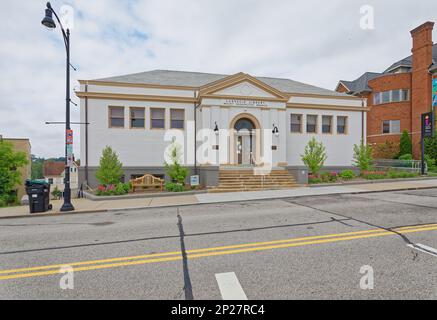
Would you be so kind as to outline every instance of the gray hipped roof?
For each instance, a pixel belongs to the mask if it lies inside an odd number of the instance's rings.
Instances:
[[[339,82],[346,86],[350,94],[361,93],[363,92],[372,91],[367,82],[379,76],[390,73],[396,68],[401,67],[412,68],[412,55],[405,58],[398,61],[394,63],[382,73],[368,72],[365,73],[357,79],[353,81],[348,81],[342,80]],[[433,44],[433,66],[437,65],[437,44]]]
[[[409,56],[392,64],[389,68],[388,68],[383,72],[386,73],[398,67],[402,66],[410,68],[412,67],[412,55]],[[435,64],[437,61],[437,43],[433,45],[433,49],[432,54],[434,62]]]
[[[99,79],[97,79],[92,81],[113,82],[136,84],[165,85],[193,87],[200,87],[225,78],[229,76],[229,75],[194,72],[167,70],[155,70],[151,71]],[[334,91],[287,79],[263,77],[256,77],[257,79],[278,90],[285,93],[318,94],[323,95],[342,96],[346,95]]]
[[[367,91],[371,91],[371,89],[368,85],[368,81],[369,81],[381,75],[381,73],[370,72],[366,72],[361,76],[357,79],[353,81],[347,81],[341,80],[340,82],[344,85],[345,85],[349,92],[354,93],[358,93]]]

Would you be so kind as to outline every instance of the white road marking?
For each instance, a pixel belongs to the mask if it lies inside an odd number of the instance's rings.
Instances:
[[[427,253],[436,257],[437,257],[437,249],[421,244],[417,243],[419,244],[412,245],[408,245],[408,247],[415,249],[422,252]]]
[[[240,284],[240,283],[234,272],[229,273],[223,273],[215,275],[219,288],[223,300],[248,300],[248,299]]]

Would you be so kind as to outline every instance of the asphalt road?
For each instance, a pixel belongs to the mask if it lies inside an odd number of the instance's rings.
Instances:
[[[220,299],[231,296],[244,297],[250,299],[437,299],[437,254],[433,254],[433,248],[437,249],[437,189],[415,191],[325,196],[153,209],[52,217],[0,220],[0,299]],[[367,276],[365,283],[370,287],[373,274],[373,290],[360,288],[363,276]],[[73,273],[59,273],[68,266],[73,267]],[[231,273],[224,277],[216,276],[224,273]]]

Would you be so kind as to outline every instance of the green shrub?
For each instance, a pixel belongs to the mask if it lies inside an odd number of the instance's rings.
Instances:
[[[182,155],[181,146],[174,140],[171,146],[170,146],[168,154],[167,154],[171,161],[171,163],[164,162],[165,169],[167,174],[170,178],[171,182],[178,183],[183,185],[185,184],[185,180],[189,173],[188,169],[181,166],[180,163],[180,159]]]
[[[399,158],[399,160],[413,160],[413,158],[412,154],[403,154],[405,155],[401,155]]]
[[[185,190],[184,185],[179,183],[169,182],[168,181],[165,185],[165,189],[170,192],[181,192]]]
[[[119,183],[115,185],[113,184],[105,186],[106,185],[99,185],[96,191],[96,195],[101,196],[126,195],[129,191],[129,184]]]
[[[99,167],[96,173],[96,177],[100,184],[107,186],[111,185],[115,185],[119,183],[123,174],[122,163],[119,161],[117,153],[113,151],[111,147],[107,146],[102,153],[102,157],[100,158],[100,162]]]
[[[332,183],[337,181],[338,180],[338,176],[336,172],[325,172],[321,174],[320,177],[322,181],[322,182],[327,183]]]
[[[51,194],[52,194],[53,198],[56,199],[60,199],[62,195],[62,193],[58,188],[56,185],[55,187]]]
[[[316,177],[311,177],[313,178],[309,178],[308,182],[310,183],[308,184],[317,184],[322,183],[322,180],[321,179]]]
[[[373,160],[372,151],[373,153],[371,146],[367,145],[365,145],[362,140],[361,145],[354,145],[354,151],[353,162],[354,166],[358,167],[361,171],[367,171],[371,169]]]
[[[409,136],[408,130],[404,130],[401,136],[400,141],[400,149],[399,156],[402,156],[408,154],[412,154],[412,141],[410,135]]]
[[[314,136],[308,143],[305,148],[304,153],[301,157],[303,162],[310,170],[313,175],[317,175],[327,158],[326,149],[321,142],[317,142]]]
[[[350,180],[356,177],[355,173],[351,170],[345,170],[343,171],[339,174],[339,175],[341,179],[346,180]]]

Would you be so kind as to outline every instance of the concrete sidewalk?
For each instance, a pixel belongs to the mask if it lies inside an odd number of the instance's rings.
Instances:
[[[161,207],[228,202],[269,199],[276,199],[294,197],[339,194],[363,193],[385,191],[395,191],[417,189],[437,188],[437,179],[426,179],[428,180],[406,181],[398,181],[379,183],[367,183],[343,186],[307,187],[302,187],[284,190],[274,190],[247,192],[217,193],[210,193],[194,195],[186,195],[137,199],[129,199],[98,201],[93,201],[86,199],[78,199],[72,200],[76,210],[74,213],[83,213],[104,212],[118,210],[140,209]],[[0,219],[9,218],[27,217],[50,216],[62,214],[59,211],[63,201],[52,201],[53,206],[53,210],[48,213],[36,214],[30,215],[28,206],[22,206],[0,209]]]

